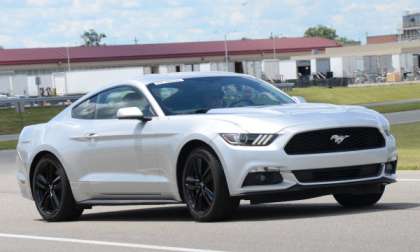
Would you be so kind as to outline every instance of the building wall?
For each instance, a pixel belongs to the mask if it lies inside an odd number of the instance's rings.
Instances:
[[[413,56],[413,54],[408,53],[404,53],[400,55],[400,62],[401,72],[411,72],[414,67]]]
[[[139,79],[142,74],[143,76],[143,69],[139,67],[137,68],[125,68],[109,70],[98,70],[76,71],[65,73],[65,78],[67,82],[67,93],[72,94],[85,93],[109,84],[114,83],[121,83],[124,81],[132,79]]]
[[[344,77],[343,68],[343,58],[341,57],[332,57],[330,60],[331,71],[333,72],[333,76],[337,78],[341,78]]]
[[[283,76],[284,80],[288,80],[297,79],[297,66],[296,61],[292,60],[282,60],[279,62],[280,74]]]
[[[394,72],[400,72],[401,69],[401,65],[400,56],[399,54],[393,54],[392,57],[392,66],[394,70]]]
[[[27,89],[28,83],[28,77],[25,75],[21,74],[19,75],[15,75],[14,74],[12,83],[13,87],[12,95],[28,95],[28,87]]]
[[[262,62],[260,61],[244,61],[243,63],[244,69],[244,73],[247,74],[252,75],[258,78],[262,78],[263,69],[262,68]]]
[[[7,94],[11,93],[11,76],[9,75],[4,74],[0,75],[0,94]]]
[[[316,74],[317,72],[317,59],[311,59],[310,62],[311,74]]]
[[[265,78],[271,81],[278,81],[283,79],[283,77],[280,73],[280,71],[279,60],[274,59],[270,59],[268,60],[264,60],[262,63],[262,67],[264,78]]]

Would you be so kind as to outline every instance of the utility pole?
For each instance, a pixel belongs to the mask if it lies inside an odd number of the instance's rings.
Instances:
[[[67,74],[71,72],[70,55],[70,50],[68,44],[66,47],[67,63],[67,71],[68,69],[65,79],[65,93],[67,96],[68,92],[68,79]]]
[[[229,71],[229,67],[228,54],[227,36],[227,34],[225,34],[224,39],[225,53],[225,57],[226,71]]]
[[[276,36],[271,33],[271,35],[270,35],[272,39],[273,45],[273,59],[276,59]]]
[[[68,72],[72,71],[71,70],[70,59],[70,50],[68,46],[66,46],[66,52],[67,60],[67,64]]]

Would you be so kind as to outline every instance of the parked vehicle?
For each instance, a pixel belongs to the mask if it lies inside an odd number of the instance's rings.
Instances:
[[[299,99],[291,97],[269,84],[250,76],[230,73],[182,73],[162,75],[147,75],[136,81],[128,81],[102,88],[83,96],[47,123],[25,127],[19,136],[17,177],[23,196],[33,200],[41,216],[48,221],[59,221],[75,219],[81,215],[84,209],[97,205],[150,204],[185,203],[196,221],[211,221],[223,219],[232,215],[242,199],[250,200],[252,204],[309,198],[331,194],[343,207],[359,207],[372,205],[379,201],[387,184],[394,182],[397,159],[395,140],[391,134],[388,121],[379,113],[362,107],[304,103]]]

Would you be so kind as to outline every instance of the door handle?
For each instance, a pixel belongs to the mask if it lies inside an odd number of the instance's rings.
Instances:
[[[87,133],[86,136],[87,139],[93,139],[97,137],[97,134],[95,133]]]
[[[78,141],[89,141],[94,139],[98,137],[99,136],[95,133],[86,133],[88,134],[84,134],[81,136],[74,136],[70,137],[70,139]]]

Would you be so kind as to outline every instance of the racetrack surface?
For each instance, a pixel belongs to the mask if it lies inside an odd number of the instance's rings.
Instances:
[[[161,206],[97,207],[87,210],[80,220],[66,223],[47,223],[41,220],[32,202],[20,197],[15,177],[14,151],[1,151],[0,156],[0,251],[90,251],[96,249],[102,252],[111,251],[190,251],[211,250],[236,251],[418,251],[420,246],[420,172],[399,172],[400,181],[388,187],[384,197],[378,205],[369,209],[347,210],[342,208],[329,196],[309,200],[250,206],[245,201],[233,219],[225,222],[211,223],[197,223],[192,221],[185,206],[181,205]]]

